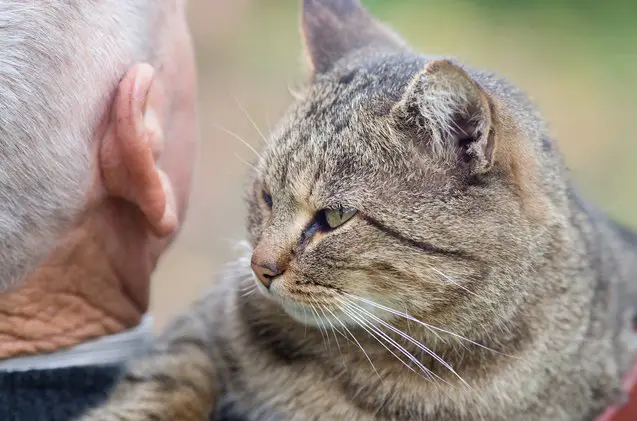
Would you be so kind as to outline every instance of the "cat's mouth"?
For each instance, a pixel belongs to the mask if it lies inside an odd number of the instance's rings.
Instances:
[[[328,328],[332,327],[339,328],[343,326],[346,315],[339,309],[330,309],[324,304],[312,304],[300,303],[289,301],[280,303],[287,314],[298,322],[305,325],[321,328]]]
[[[306,307],[316,303],[328,303],[334,301],[338,297],[339,293],[335,288],[323,285],[306,283],[297,283],[286,278],[286,275],[281,275],[267,287],[257,279],[254,279],[257,289],[264,295],[282,305],[290,305]]]
[[[362,312],[376,318],[380,316],[384,319],[387,314],[377,314],[377,306],[371,304],[364,299],[353,302],[351,294],[326,286],[314,284],[289,285],[283,278],[274,283],[268,288],[255,279],[258,290],[269,299],[274,301],[294,320],[304,325],[327,329],[354,327],[358,326]]]
[[[342,326],[342,321],[346,316],[337,308],[330,303],[336,300],[334,296],[335,292],[326,287],[313,286],[314,288],[324,290],[320,292],[299,291],[281,286],[282,282],[276,282],[270,288],[266,288],[261,282],[255,280],[258,289],[261,293],[279,304],[288,315],[298,322],[305,325],[322,328],[330,326]]]

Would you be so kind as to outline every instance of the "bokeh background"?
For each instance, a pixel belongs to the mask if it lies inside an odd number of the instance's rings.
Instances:
[[[632,0],[363,0],[371,11],[390,25],[421,52],[454,56],[471,65],[497,71],[523,87],[539,105],[548,120],[575,177],[585,194],[621,221],[637,227],[637,53],[637,0]],[[200,75],[201,151],[188,220],[180,237],[161,262],[154,280],[152,307],[157,328],[161,328],[172,315],[181,310],[207,285],[213,282],[221,266],[236,255],[236,243],[244,237],[243,191],[248,163],[255,159],[255,154],[235,137],[241,138],[258,150],[262,141],[259,130],[265,134],[292,100],[289,90],[302,78],[301,46],[298,29],[300,1],[294,0],[189,0],[188,10],[197,54]]]

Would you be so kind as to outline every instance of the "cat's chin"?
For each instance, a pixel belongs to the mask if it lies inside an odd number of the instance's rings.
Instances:
[[[322,327],[329,326],[330,322],[337,326],[342,326],[342,323],[334,317],[326,318],[318,317],[316,312],[317,310],[308,305],[303,304],[281,296],[275,292],[268,289],[258,281],[254,280],[257,290],[268,299],[274,301],[283,309],[286,314],[299,323],[310,326],[317,327]]]
[[[323,310],[323,312],[317,308],[307,304],[300,303],[289,298],[285,298],[269,290],[258,283],[258,291],[268,299],[273,301],[282,308],[285,313],[298,323],[309,326],[321,328],[327,328],[331,326],[340,327],[344,325],[343,321],[348,320],[345,314],[337,310],[333,310],[330,312]]]
[[[386,317],[388,313],[382,314],[375,314],[375,309],[364,304],[360,307],[362,311],[376,318],[376,320],[371,319],[360,312],[356,315],[354,321],[347,313],[337,309],[326,310],[326,308],[322,309],[318,307],[293,301],[284,301],[276,300],[288,316],[301,324],[317,328],[328,329],[334,328],[338,329],[343,327],[356,329],[361,326],[355,319],[363,319],[369,324],[376,325],[378,320],[382,320],[386,322],[392,319]]]
[[[261,295],[274,302],[283,309],[285,313],[298,323],[313,327],[322,328],[359,327],[359,325],[352,317],[342,310],[333,307],[329,310],[325,307],[319,307],[297,301],[292,298],[284,296],[278,293],[276,287],[269,289],[255,279],[256,288]],[[388,321],[392,320],[391,313],[377,311],[377,307],[364,302],[359,302],[358,307],[361,311],[378,319]],[[375,320],[369,319],[364,315],[355,310],[359,318],[366,319],[367,323],[376,324]]]
[[[290,301],[280,302],[279,303],[285,312],[293,319],[301,324],[320,328],[339,327],[343,326],[342,320],[346,320],[345,315],[331,314],[325,314],[319,313],[319,310],[310,306]]]

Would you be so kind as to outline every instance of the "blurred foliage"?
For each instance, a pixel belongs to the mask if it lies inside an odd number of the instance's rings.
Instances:
[[[503,15],[517,15],[531,12],[544,14],[552,10],[558,10],[562,13],[568,14],[587,24],[599,28],[606,33],[618,30],[627,30],[636,31],[635,22],[637,15],[637,2],[633,0],[616,0],[612,1],[592,0],[464,0],[464,3],[482,8],[491,13]],[[421,4],[428,3],[417,0],[407,0],[400,2],[393,0],[362,0],[370,9],[379,10],[384,7],[394,7],[398,4],[412,2]],[[440,0],[439,3],[445,0]]]
[[[633,1],[570,0],[474,0],[475,3],[492,11],[499,11],[505,13],[523,13],[527,11],[544,11],[554,9],[558,9],[575,17],[588,24],[601,29],[605,32],[621,29],[635,29],[634,25],[637,14],[637,2]]]
[[[455,9],[470,8],[479,14],[482,25],[487,24],[497,25],[512,21],[517,22],[520,26],[541,31],[555,31],[577,36],[581,36],[580,42],[574,44],[574,48],[592,49],[601,54],[607,61],[609,65],[622,66],[622,60],[615,60],[618,56],[624,58],[627,54],[637,61],[637,0],[453,0],[362,0],[365,5],[378,14],[391,14],[393,10],[409,8],[422,13],[434,9]],[[621,67],[618,71],[626,71],[625,67]]]

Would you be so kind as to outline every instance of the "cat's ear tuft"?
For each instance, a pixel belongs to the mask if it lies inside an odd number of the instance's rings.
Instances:
[[[338,60],[359,49],[372,46],[380,48],[403,48],[404,42],[396,35],[370,15],[361,4],[359,0],[303,0],[302,8],[301,29],[306,55],[313,73],[319,74],[328,72]]]
[[[492,107],[487,93],[460,67],[447,60],[436,60],[427,63],[423,71],[414,77],[394,111],[401,125],[407,129],[416,129],[417,136],[423,137],[428,149],[435,154],[446,157],[452,156],[470,164],[472,172],[476,174],[489,171],[493,165],[495,153],[495,137],[492,119]]]

